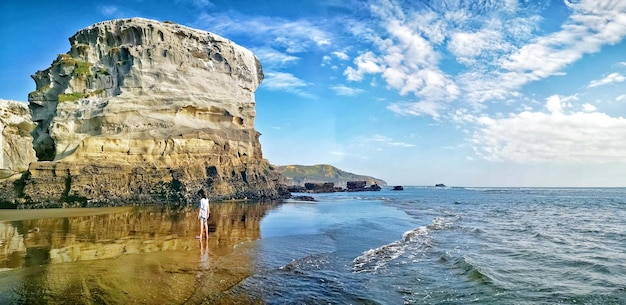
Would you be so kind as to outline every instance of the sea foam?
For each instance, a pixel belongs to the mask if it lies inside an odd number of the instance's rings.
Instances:
[[[353,260],[352,272],[374,272],[390,263],[395,261],[404,254],[410,251],[410,257],[415,257],[416,254],[422,253],[431,246],[432,240],[430,234],[432,231],[444,229],[452,223],[448,217],[436,216],[428,226],[421,226],[412,230],[405,232],[400,240],[395,241],[377,248],[367,250]]]

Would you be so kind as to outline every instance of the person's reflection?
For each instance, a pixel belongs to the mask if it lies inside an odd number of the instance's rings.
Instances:
[[[203,269],[208,269],[209,267],[209,251],[208,240],[202,239],[199,240],[200,246],[200,268]]]

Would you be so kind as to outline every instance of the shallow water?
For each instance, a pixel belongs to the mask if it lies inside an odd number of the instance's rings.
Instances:
[[[212,204],[210,225],[214,230],[208,243],[200,243],[195,237],[199,229],[194,208],[168,209],[155,207],[135,208],[74,217],[22,217],[0,222],[0,304],[69,303],[90,304],[250,304],[591,304],[626,304],[626,189],[596,189],[430,188],[406,187],[404,191],[316,194],[317,202],[290,202],[280,205],[264,205],[237,203]],[[0,220],[7,219],[0,210]]]
[[[92,215],[85,215],[85,210],[66,209],[68,217],[37,218],[37,215],[49,216],[59,211],[19,211],[19,217],[15,216],[16,211],[0,211],[0,218],[24,219],[0,222],[0,304],[153,304],[212,303],[217,300],[224,304],[256,301],[243,294],[233,295],[229,290],[251,274],[254,270],[247,242],[260,238],[260,220],[271,205],[236,203],[221,203],[211,205],[211,217],[209,223],[213,231],[207,241],[196,239],[199,229],[196,209],[191,207],[179,208],[147,207],[94,209]],[[81,216],[71,217],[73,213]]]

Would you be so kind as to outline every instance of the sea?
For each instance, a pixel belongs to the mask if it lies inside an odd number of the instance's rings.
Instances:
[[[318,194],[315,203],[292,203],[283,205],[267,214],[261,225],[262,238],[256,242],[257,272],[242,283],[241,288],[253,292],[270,304],[626,304],[626,188],[467,188],[405,187],[403,191],[394,191],[387,188],[378,192]]]
[[[49,230],[63,231],[63,235],[52,235],[52,241],[42,242],[43,219],[5,222],[5,231],[23,231],[23,240],[38,240],[49,253],[36,258],[38,251],[25,249],[26,257],[19,264],[18,254],[6,254],[13,265],[0,271],[0,303],[181,304],[328,304],[626,304],[626,188],[480,188],[458,187],[406,187],[399,192],[385,186],[382,191],[310,194],[316,201],[289,201],[252,210],[249,206],[212,204],[212,231],[209,241],[210,253],[198,251],[195,221],[195,211],[155,210],[148,208],[118,214],[114,217],[92,216],[76,223],[66,220],[49,226]],[[122,233],[107,227],[108,222],[119,228],[120,221],[128,227]],[[227,293],[209,295],[215,287]],[[73,242],[57,242],[71,235]],[[33,226],[41,226],[40,232],[32,231]]]

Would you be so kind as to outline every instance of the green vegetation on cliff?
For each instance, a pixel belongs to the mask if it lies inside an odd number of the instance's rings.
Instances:
[[[387,184],[384,180],[368,176],[355,174],[344,171],[329,165],[314,165],[310,166],[298,165],[288,165],[284,166],[274,166],[276,171],[283,175],[286,179],[287,185],[297,185],[302,186],[308,182],[314,183],[333,182],[337,186],[346,187],[347,181],[367,181],[368,185],[375,183],[381,186],[386,186]]]

